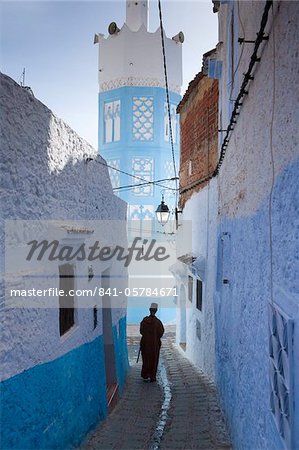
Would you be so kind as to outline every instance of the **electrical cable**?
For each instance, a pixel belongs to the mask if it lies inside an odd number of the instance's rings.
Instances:
[[[228,86],[231,85],[230,97],[229,99],[230,101],[234,101],[231,97],[233,92],[235,79],[235,76],[239,68],[243,54],[245,46],[245,42],[241,42],[242,48],[241,47],[241,52],[239,57],[238,62],[235,69],[232,78],[232,80],[229,84],[228,82]],[[243,22],[241,18],[240,11],[240,0],[237,0],[237,7],[239,23],[241,24],[242,32],[243,37],[244,35],[244,40],[245,38],[245,30]]]
[[[264,36],[264,32],[268,21],[269,10],[273,5],[273,0],[266,0],[266,2],[261,21],[260,28],[255,41],[254,48],[247,71],[244,75],[243,81],[238,95],[235,101],[229,124],[220,150],[220,155],[216,167],[212,173],[192,183],[190,186],[180,189],[180,194],[187,192],[199,185],[209,181],[213,178],[217,176],[222,165],[232,132],[237,121],[237,117],[240,113],[241,108],[243,104],[244,97],[249,93],[247,89],[250,81],[254,79],[252,73],[256,63],[261,61],[257,54],[261,44],[264,40],[268,40],[269,37]]]
[[[143,181],[146,183],[150,182],[144,178],[137,176],[134,175],[120,169],[118,169],[110,165],[106,162],[105,163],[100,161],[96,158],[95,159],[93,158],[88,157],[86,160],[86,162],[94,161],[99,164],[107,167],[118,172],[139,180]],[[174,188],[169,188],[166,186],[159,184],[158,185],[158,181],[154,181],[153,184],[154,184],[165,189],[172,189]]]
[[[160,180],[150,181],[143,183],[139,183],[131,185],[116,187],[112,189],[115,190],[120,190],[129,188],[133,188],[142,186],[146,186],[152,184],[154,184],[165,181],[174,181],[178,178],[174,178],[174,177],[172,178],[165,178]],[[170,188],[170,187],[167,189],[172,190],[177,190],[174,188]]]
[[[171,120],[170,101],[168,81],[166,57],[164,37],[163,26],[162,10],[161,6],[161,2],[162,1],[158,0],[159,15],[161,35],[161,39],[163,58],[165,85],[167,104],[169,127],[170,141],[171,147],[174,177],[167,179],[160,180],[156,181],[149,181],[145,179],[116,168],[108,164],[92,158],[87,158],[87,162],[93,160],[99,164],[100,164],[118,172],[139,180],[144,181],[144,185],[152,184],[164,188],[162,189],[172,190],[176,192],[176,205],[177,203],[178,185],[178,181],[175,158],[172,124]],[[113,190],[122,190],[122,192],[132,189],[136,188],[138,186],[142,186],[142,184],[133,184],[135,185],[122,186],[114,188]],[[171,187],[160,184],[159,185],[160,181],[175,181],[176,188],[171,188]]]
[[[209,261],[209,248],[210,228],[210,183],[208,183],[207,192],[207,211],[206,232],[206,261]],[[208,128],[207,141],[207,170],[209,173],[210,157],[210,126],[209,115],[210,109],[211,108],[207,107],[207,124]]]
[[[163,20],[162,15],[161,0],[158,0],[159,18],[160,23],[161,41],[163,57],[164,75],[165,80],[165,84],[167,103],[168,114],[169,128],[170,140],[171,146],[172,158],[174,174],[174,178],[177,178],[177,174],[175,158],[173,139],[172,126],[171,119],[170,102],[167,71],[166,57],[164,37]],[[178,192],[178,188],[177,179],[176,181],[176,186]],[[177,203],[177,193],[176,195],[176,205]]]
[[[272,217],[272,209],[273,193],[275,181],[275,165],[273,149],[273,129],[275,110],[276,88],[276,64],[275,57],[276,59],[275,48],[276,44],[275,33],[275,27],[273,27],[272,34],[272,48],[273,78],[272,101],[272,109],[270,127],[270,151],[272,175],[271,182],[271,188],[269,198],[269,207],[268,211],[269,217],[269,239],[270,261],[270,290],[271,302],[273,306],[273,263],[273,245],[272,247],[273,240]],[[274,12],[272,9],[272,20],[274,23]]]

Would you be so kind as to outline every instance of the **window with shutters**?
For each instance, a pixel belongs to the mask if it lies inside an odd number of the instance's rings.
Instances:
[[[96,329],[98,322],[98,312],[96,304],[93,309],[93,329]]]
[[[59,322],[60,336],[64,335],[67,331],[71,329],[75,323],[74,297],[70,295],[70,291],[74,289],[74,267],[68,263],[63,265],[59,266],[59,290],[64,292],[64,296],[59,296]]]
[[[202,311],[202,304],[203,284],[201,280],[199,279],[197,279],[196,282],[196,308],[201,311]]]
[[[188,278],[188,297],[189,301],[191,301],[192,303],[193,289],[193,277],[189,275]]]

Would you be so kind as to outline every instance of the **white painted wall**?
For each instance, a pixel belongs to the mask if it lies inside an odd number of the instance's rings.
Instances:
[[[299,434],[297,425],[299,418],[299,391],[298,386],[299,362],[298,243],[298,195],[299,133],[298,34],[299,10],[297,2],[272,2],[265,34],[270,39],[262,44],[258,54],[262,59],[257,64],[229,143],[219,175],[210,185],[214,185],[210,211],[214,211],[214,218],[207,228],[207,190],[194,194],[185,206],[183,218],[193,220],[193,248],[206,258],[207,240],[209,253],[207,266],[208,306],[207,317],[201,317],[194,307],[187,309],[187,356],[215,378],[231,435],[234,448],[262,449],[299,448]],[[219,128],[227,129],[234,100],[238,93],[254,47],[250,42],[241,47],[237,38],[255,39],[260,26],[266,1],[244,2],[221,2],[219,14],[219,53],[217,57],[223,61],[222,77],[220,81]],[[199,317],[208,326],[206,341],[202,347],[196,338],[196,321]],[[290,340],[287,346],[276,337],[273,317],[280,317],[279,332]],[[273,353],[283,367],[284,371],[273,371]],[[274,350],[270,351],[270,342],[279,342]],[[284,436],[278,430],[282,424],[284,428]],[[232,20],[234,24],[233,40],[231,32]],[[275,401],[275,409],[271,401],[271,394]],[[231,48],[234,41],[233,62]],[[287,422],[291,424],[289,434]],[[222,283],[225,277],[229,283]],[[284,415],[278,412],[284,408]]]
[[[221,180],[226,178],[229,172],[229,182],[219,186],[222,193],[222,212],[231,215],[245,216],[257,210],[264,200],[270,193],[272,182],[271,149],[271,134],[273,135],[274,173],[275,178],[287,164],[298,156],[298,129],[296,125],[299,119],[298,102],[298,89],[296,63],[296,47],[293,27],[299,11],[289,2],[282,3],[274,2],[274,9],[270,11],[268,23],[265,34],[271,36],[260,51],[262,60],[256,67],[253,81],[250,85],[250,94],[244,98],[244,106],[235,129],[220,175]],[[221,96],[220,100],[222,121],[220,128],[225,129],[229,123],[228,109],[231,86],[228,86],[230,69],[228,23],[233,3],[235,10],[234,15],[237,22],[237,1],[222,5],[219,14],[220,29],[224,30],[218,40],[225,40],[226,46],[222,45],[219,57],[223,60],[224,65],[220,88]],[[255,37],[259,28],[264,5],[262,1],[252,3],[239,1],[240,15],[247,40]],[[244,48],[237,43],[238,37],[244,35],[240,23],[235,29],[235,69],[238,62],[238,69],[236,73],[231,98],[236,98],[243,78],[242,74],[247,71],[251,54],[253,50],[253,44],[244,44]],[[239,201],[238,196],[241,191],[244,201]]]
[[[198,258],[195,264],[198,268],[197,274],[203,282],[203,291],[202,312],[196,308],[195,285],[195,281],[193,287],[193,302],[188,301],[188,286],[185,284],[186,306],[186,354],[192,361],[196,365],[200,368],[213,379],[215,378],[215,335],[214,312],[215,274],[216,269],[217,227],[217,180],[213,180],[208,187],[203,188],[200,192],[194,193],[190,199],[186,202],[182,216],[182,227],[186,223],[192,222],[192,253],[194,257]],[[201,325],[201,340],[199,340],[196,334],[196,325],[197,319]],[[191,271],[187,270],[188,275],[192,275]],[[194,272],[194,280],[197,278]]]
[[[263,43],[258,53],[262,60],[257,63],[235,127],[219,175],[219,242],[224,256],[218,258],[219,284],[215,304],[216,317],[217,379],[222,401],[232,433],[233,445],[237,448],[299,448],[298,420],[299,392],[298,386],[299,366],[298,330],[299,320],[298,297],[298,236],[296,232],[298,221],[298,191],[299,136],[298,33],[299,10],[297,2],[273,2],[264,34],[270,38]],[[220,6],[219,17],[221,49],[220,56],[223,62],[223,71],[220,90],[220,128],[224,130],[228,126],[230,104],[229,97],[236,98],[253,49],[253,44],[246,44],[242,47],[237,41],[238,37],[245,37],[249,40],[255,39],[260,27],[265,2],[230,2]],[[293,323],[293,345],[289,349],[288,362],[290,370],[285,372],[290,400],[290,411],[282,422],[293,421],[292,432],[293,443],[280,435],[275,418],[271,411],[271,393],[282,392],[281,383],[278,391],[273,385],[269,345],[272,334],[272,308],[282,313],[286,320]],[[230,21],[233,13],[235,24],[234,66],[236,71],[234,85],[230,84],[232,71]],[[229,285],[222,285],[222,269],[229,279]],[[223,233],[229,233],[222,243]],[[280,350],[276,348],[276,357]]]
[[[82,139],[65,123],[53,115],[51,111],[7,76],[1,74],[1,119],[2,131],[1,154],[1,185],[2,189],[1,206],[1,272],[4,273],[4,219],[37,220],[73,220],[77,223],[101,220],[126,220],[126,204],[113,194],[107,168],[93,161],[85,163],[86,157],[97,158],[101,163],[105,162],[90,145]],[[67,335],[60,337],[58,310],[54,308],[22,308],[14,309],[9,306],[9,298],[5,298],[2,289],[1,302],[1,359],[2,375],[5,379],[37,364],[52,360],[102,334],[101,311],[98,311],[98,327],[93,331],[93,309],[76,309],[76,325]],[[15,288],[30,287],[26,278],[19,273],[12,273],[6,286]],[[86,273],[86,278],[77,282],[78,286],[91,288],[100,284],[100,280],[87,281],[87,262],[81,266],[81,273]],[[117,323],[119,319],[125,315],[125,298],[120,298],[120,304],[113,312],[113,324]],[[92,263],[97,277],[109,266],[109,262],[100,264]],[[119,269],[113,263],[111,274],[119,273]],[[58,287],[58,280],[51,281],[51,287]],[[122,228],[124,239],[126,227]],[[4,276],[0,284],[4,287]],[[58,298],[55,299],[58,307]]]
[[[161,32],[159,28],[153,33],[147,31],[146,27],[143,24],[138,31],[132,31],[126,23],[125,23],[119,32],[106,38],[99,39],[99,85],[100,91],[104,91],[114,89],[123,86],[158,86],[165,87],[163,60],[161,50]],[[167,57],[168,81],[170,90],[174,92],[180,93],[182,82],[182,45],[165,36],[165,49]]]

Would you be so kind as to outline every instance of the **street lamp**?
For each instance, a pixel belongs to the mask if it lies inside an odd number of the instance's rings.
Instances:
[[[164,202],[164,195],[162,195],[162,198],[161,203],[157,208],[155,212],[156,212],[156,216],[159,223],[163,226],[167,223],[169,219],[170,211],[168,207]]]

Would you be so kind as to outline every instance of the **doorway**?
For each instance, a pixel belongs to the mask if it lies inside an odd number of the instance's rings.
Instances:
[[[106,294],[102,298],[102,309],[103,331],[104,354],[105,362],[106,385],[107,389],[107,398],[108,408],[111,408],[116,399],[118,387],[117,381],[116,368],[115,352],[113,334],[112,314],[111,305],[111,297]],[[110,270],[108,269],[102,273],[101,280],[101,285],[105,292],[110,288]]]
[[[179,313],[179,322],[178,326],[179,336],[179,344],[184,351],[186,350],[186,293],[185,286],[181,283],[180,289],[180,293],[179,300],[180,304]]]

